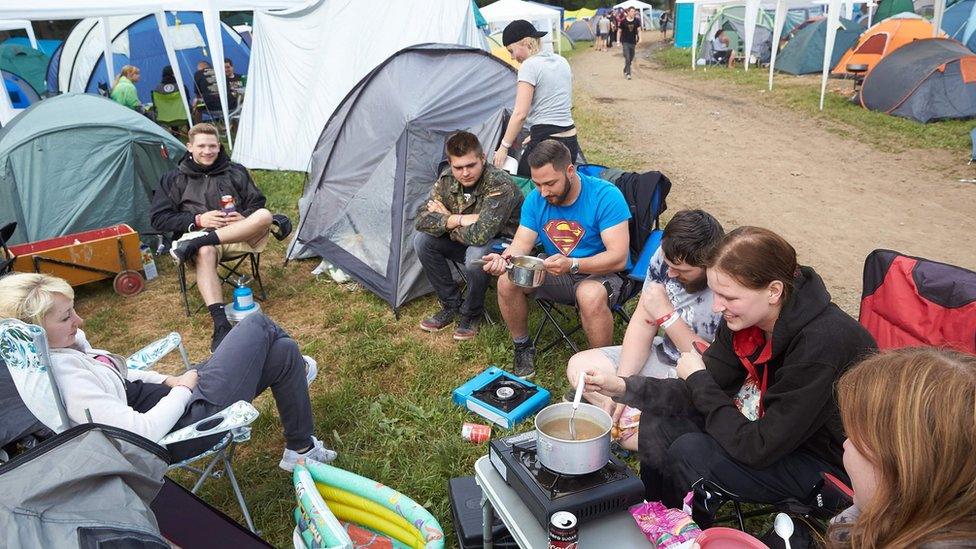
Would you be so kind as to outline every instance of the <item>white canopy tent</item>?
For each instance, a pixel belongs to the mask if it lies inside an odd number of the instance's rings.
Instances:
[[[308,169],[314,147],[333,112],[358,82],[397,52],[407,47],[425,43],[459,44],[487,50],[484,34],[477,28],[470,2],[459,0],[401,0],[384,4],[382,10],[375,11],[376,2],[368,0],[320,0],[305,7],[287,12],[255,14],[248,84],[239,124],[237,144],[232,158],[250,168],[304,171]],[[368,32],[364,32],[363,16],[369,13]]]
[[[562,26],[560,22],[561,14],[558,9],[541,4],[519,0],[499,0],[480,9],[482,15],[489,24],[492,32],[502,30],[509,22],[521,19],[529,21],[539,30],[545,30],[549,33],[543,39],[544,44],[551,50],[561,54],[561,42]]]
[[[0,20],[0,31],[17,30],[23,30],[27,33],[28,39],[33,49],[38,49],[38,45],[31,21],[27,20]]]
[[[308,0],[32,0],[31,4],[12,3],[0,4],[0,19],[37,20],[56,20],[98,18],[98,29],[90,29],[101,34],[103,53],[109,80],[114,80],[115,70],[112,53],[112,17],[125,17],[155,15],[167,56],[174,72],[189,120],[190,112],[183,83],[165,16],[163,11],[193,11],[202,12],[208,42],[214,59],[223,59],[223,51],[219,15],[220,11],[230,11],[285,8],[302,5]],[[227,98],[227,81],[222,70],[215,73],[227,135],[228,144],[232,146]],[[0,124],[6,124],[14,112],[5,93],[0,97]]]

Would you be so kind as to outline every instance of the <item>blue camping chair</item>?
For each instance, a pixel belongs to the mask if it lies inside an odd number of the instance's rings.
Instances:
[[[630,225],[631,238],[638,233],[635,226],[642,222],[651,222],[649,233],[640,247],[631,246],[631,269],[617,274],[624,280],[619,294],[610,296],[609,306],[612,313],[626,324],[630,322],[630,315],[626,309],[627,303],[639,294],[646,278],[650,260],[659,247],[664,232],[660,227],[660,216],[666,209],[666,198],[671,186],[670,181],[662,175],[652,194],[649,211],[650,219],[645,216],[636,214],[644,205],[628,203],[632,214]],[[563,342],[576,353],[581,351],[571,337],[582,328],[576,307],[572,313],[559,308],[557,303],[549,300],[536,298],[536,302],[542,310],[544,315],[532,338],[533,344],[540,354]],[[585,175],[602,178],[608,171],[607,167],[594,164],[584,164],[577,167],[577,171]],[[551,323],[559,336],[544,345],[540,344],[543,330]]]
[[[40,327],[12,319],[0,319],[0,360],[5,364],[9,379],[18,392],[24,387],[34,387],[28,399],[21,391],[20,400],[29,405],[29,399],[54,401],[56,409],[48,412],[47,407],[33,406],[36,411],[47,411],[50,417],[38,417],[37,420],[50,430],[59,433],[71,427],[56,378],[52,372],[45,331]],[[178,463],[171,464],[168,470],[183,469],[198,474],[199,478],[191,491],[194,495],[208,478],[220,478],[223,473],[227,474],[249,529],[253,532],[254,526],[233,470],[232,461],[236,445],[250,439],[250,426],[260,413],[247,401],[239,401],[214,415],[170,433],[156,443],[161,446],[224,433],[219,442],[205,452]],[[171,351],[178,350],[184,367],[189,369],[190,363],[180,335],[174,332],[144,347],[127,359],[127,368],[144,370],[150,368]],[[203,469],[195,468],[193,464],[202,460],[209,460]],[[213,471],[218,463],[223,465],[223,471]],[[0,450],[0,462],[5,461],[3,454]],[[0,394],[13,394],[8,390]]]

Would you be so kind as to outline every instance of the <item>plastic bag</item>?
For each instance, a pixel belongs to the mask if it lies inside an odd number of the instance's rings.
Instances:
[[[638,526],[647,539],[659,549],[674,549],[691,547],[697,537],[701,534],[701,530],[688,513],[681,510],[667,508],[660,502],[646,502],[632,507],[628,510],[636,521]]]

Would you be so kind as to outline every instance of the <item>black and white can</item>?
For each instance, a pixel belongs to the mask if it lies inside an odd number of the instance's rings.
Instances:
[[[548,527],[549,533],[549,549],[578,549],[578,522],[576,517],[573,513],[566,511],[558,511],[551,516]]]

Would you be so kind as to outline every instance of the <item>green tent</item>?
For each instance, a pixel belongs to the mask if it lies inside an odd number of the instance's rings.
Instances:
[[[898,14],[906,12],[910,13],[914,13],[914,4],[912,0],[880,0],[877,8],[873,16],[873,23],[877,23]]]
[[[719,7],[710,19],[701,38],[702,42],[699,49],[701,58],[707,60],[713,57],[711,40],[721,28],[730,40],[730,45],[733,50],[742,54],[744,47],[745,19],[745,7],[741,5]],[[760,64],[770,61],[772,30],[774,26],[773,18],[764,10],[759,9],[752,48],[752,53]]]
[[[4,43],[0,45],[0,69],[5,70],[22,78],[40,95],[45,93],[46,89],[45,81],[49,58],[41,51],[17,44]]]
[[[776,70],[786,73],[796,75],[818,73],[822,71],[827,25],[827,20],[824,16],[805,23],[798,29],[779,53],[776,62]],[[837,32],[830,67],[834,67],[843,54],[856,43],[864,28],[849,19],[840,18],[840,27]]]
[[[19,114],[0,131],[0,224],[15,220],[18,225],[11,243],[29,242],[126,222],[138,231],[150,231],[149,214],[151,196],[163,173],[176,167],[185,150],[183,144],[145,117],[108,99],[96,95],[74,93],[42,100]]]

